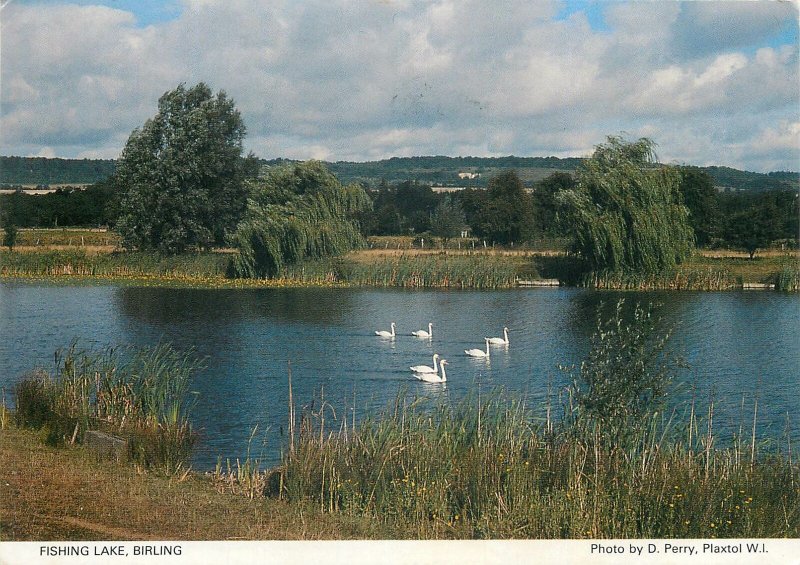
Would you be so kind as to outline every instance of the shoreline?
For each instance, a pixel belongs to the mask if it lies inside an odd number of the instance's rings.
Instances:
[[[44,281],[58,283],[103,283],[174,287],[227,288],[379,288],[498,289],[567,287],[615,290],[666,290],[717,291],[765,290],[800,292],[800,256],[797,251],[770,250],[752,260],[735,251],[700,250],[671,272],[658,275],[589,275],[582,271],[580,259],[558,249],[493,249],[467,250],[445,249],[362,249],[344,255],[293,265],[284,269],[278,277],[253,279],[229,277],[233,253],[216,251],[195,252],[169,256],[149,252],[97,251],[90,248],[56,246],[29,250],[0,251],[0,280]]]

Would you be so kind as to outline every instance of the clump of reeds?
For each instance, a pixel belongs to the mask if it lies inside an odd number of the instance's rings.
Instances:
[[[170,474],[178,472],[188,462],[195,439],[188,417],[192,403],[189,387],[189,377],[198,365],[189,355],[182,355],[165,344],[132,352],[124,362],[113,348],[107,348],[100,352],[79,351],[74,343],[65,349],[55,353],[55,370],[53,374],[40,370],[26,376],[15,386],[16,408],[15,417],[17,424],[42,430],[47,442],[55,445],[80,442],[87,430],[101,430],[127,439],[129,454],[133,460],[147,468],[158,469]]]
[[[796,292],[800,290],[800,263],[796,263],[783,265],[780,271],[776,274],[774,279],[775,289],[779,291],[790,292]]]
[[[431,402],[403,394],[381,415],[358,424],[339,421],[325,405],[317,411],[305,410],[297,426],[290,416],[290,442],[282,463],[259,483],[268,495],[317,505],[322,511],[370,518],[387,524],[402,523],[420,538],[553,538],[794,537],[800,533],[800,470],[789,454],[756,451],[755,426],[751,442],[734,442],[729,448],[718,447],[712,424],[713,406],[702,422],[692,407],[685,422],[662,414],[664,396],[676,366],[662,355],[665,335],[651,335],[649,310],[638,308],[631,323],[622,322],[619,305],[614,316],[599,325],[591,352],[558,402],[551,398],[542,413],[500,392],[472,395],[455,404]],[[565,410],[559,420],[551,418],[553,403]]]

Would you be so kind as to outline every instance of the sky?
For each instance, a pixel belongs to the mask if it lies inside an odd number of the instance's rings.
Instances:
[[[0,0],[0,155],[76,158],[118,158],[131,132],[157,113],[158,97],[182,83],[191,86],[201,81],[233,98],[246,126],[245,150],[265,159],[277,158],[367,161],[399,156],[586,156],[609,135],[654,139],[660,161],[701,166],[719,165],[760,172],[800,169],[800,82],[798,78],[798,3],[777,1],[659,1],[439,0],[106,0]]]

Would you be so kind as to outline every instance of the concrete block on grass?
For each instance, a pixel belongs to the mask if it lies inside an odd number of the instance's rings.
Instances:
[[[112,458],[118,460],[123,460],[127,458],[127,441],[122,439],[99,431],[91,430],[84,433],[84,445],[88,450],[97,454],[98,456]]]

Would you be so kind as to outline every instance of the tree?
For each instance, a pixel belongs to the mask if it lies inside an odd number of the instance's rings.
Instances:
[[[490,179],[484,198],[473,194],[467,194],[465,207],[473,211],[471,227],[475,235],[486,238],[496,243],[507,244],[529,240],[534,234],[534,221],[532,201],[516,171],[511,170],[500,174]]]
[[[245,126],[232,100],[222,91],[214,95],[207,85],[201,83],[189,89],[182,84],[159,99],[157,115],[131,134],[122,153],[116,172],[116,182],[121,189],[120,212],[117,227],[126,248],[152,249],[172,253],[195,247],[207,247],[224,243],[226,234],[235,228],[246,206],[246,191],[243,184],[245,165],[241,158]]]
[[[459,235],[465,223],[464,213],[459,203],[449,195],[445,195],[434,211],[431,221],[431,230],[434,235],[440,237],[443,241],[443,246],[446,246],[449,239]]]
[[[576,188],[576,181],[570,173],[556,172],[536,183],[532,195],[535,224],[541,232],[550,236],[559,236],[566,235],[568,229],[559,222],[558,205],[556,196],[559,192]]]
[[[240,251],[234,266],[237,275],[247,277],[269,277],[277,275],[283,267],[303,260],[341,254],[365,244],[356,218],[373,204],[361,185],[344,186],[318,161],[300,163],[267,169],[265,176],[252,183],[247,209],[233,239]]]
[[[679,186],[683,201],[689,211],[689,222],[694,232],[696,245],[701,248],[707,245],[718,235],[719,227],[719,213],[717,201],[717,192],[714,186],[712,177],[704,171],[696,167],[685,167],[680,167],[681,180]]]
[[[688,210],[682,203],[679,190],[680,174],[676,168],[658,165],[655,160],[654,143],[646,137],[632,143],[615,136],[609,136],[606,143],[597,146],[591,158],[587,159],[577,172],[577,187],[573,190],[563,191],[559,196],[575,235],[572,250],[584,258],[593,273],[630,275],[660,273],[672,268],[691,253],[693,234],[688,221]]]
[[[16,243],[18,232],[17,228],[12,221],[7,217],[4,222],[4,232],[3,245],[9,248],[9,251],[13,251],[13,249]]]
[[[753,259],[757,250],[768,247],[780,234],[780,227],[776,221],[778,210],[771,198],[752,199],[752,206],[732,215],[728,220],[726,227],[726,241],[734,247],[744,249],[749,255],[750,259]]]

